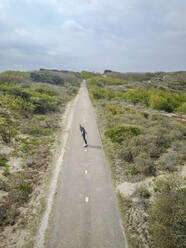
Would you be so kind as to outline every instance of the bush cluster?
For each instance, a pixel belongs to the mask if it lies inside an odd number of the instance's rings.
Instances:
[[[45,82],[51,84],[63,86],[64,84],[64,79],[57,75],[51,73],[43,72],[32,72],[30,73],[30,77],[33,81],[40,82]]]
[[[88,79],[94,77],[99,76],[99,73],[90,72],[86,71],[82,71],[81,73],[81,77],[84,79]]]
[[[92,86],[90,90],[90,92],[91,96],[95,99],[109,99],[107,100],[114,98],[114,92],[113,94],[112,90],[108,89],[104,89],[99,87],[96,85],[97,86]]]
[[[0,85],[2,85],[6,83],[7,84],[12,84],[13,82],[14,86],[16,84],[23,83],[27,83],[29,79],[29,73],[27,72],[14,71],[8,70],[10,71],[7,71],[0,73]]]
[[[6,157],[2,155],[0,155],[0,167],[6,167],[7,165],[7,161],[8,161]]]
[[[186,114],[186,102],[185,102],[177,108],[177,111],[182,113],[185,114]]]
[[[153,175],[155,172],[155,167],[153,159],[152,159],[148,153],[144,153],[142,152],[137,156],[136,156],[134,160],[135,160],[135,167],[137,171],[138,172],[143,174],[147,176],[149,175]]]
[[[24,115],[26,117],[28,117],[34,113],[39,114],[44,114],[47,112],[52,111],[56,111],[58,103],[57,98],[58,93],[54,90],[50,88],[46,87],[40,87],[24,88],[20,85],[15,86],[11,86],[5,85],[0,88],[1,91],[3,95],[1,96],[0,100],[0,104],[14,112],[17,112]]]
[[[141,134],[141,130],[137,127],[131,126],[118,126],[106,131],[105,134],[105,136],[110,138],[113,143],[121,143],[124,139],[128,137],[140,135]]]
[[[17,133],[12,120],[8,118],[1,118],[0,121],[0,135],[2,140],[6,143],[10,143],[11,140],[15,135]]]
[[[150,107],[154,109],[161,110],[168,112],[178,111],[183,112],[185,111],[184,108],[186,101],[186,94],[180,94],[176,93],[166,92],[162,90],[154,90],[156,89],[147,90],[140,88],[135,88],[137,89],[130,90],[125,93],[121,94],[121,92],[119,92],[119,96],[120,96],[125,99],[130,100],[135,104],[140,103],[144,104],[145,106]]]
[[[152,79],[154,77],[159,75],[160,74],[159,72],[155,73],[148,72],[144,73],[131,72],[127,73],[123,73],[111,71],[106,72],[105,74],[110,77],[114,78],[123,79],[129,81],[141,81],[139,82],[146,80],[144,81]]]
[[[170,248],[174,247],[175,248],[185,247],[186,243],[186,239],[185,235],[186,231],[186,191],[184,187],[184,182],[182,178],[178,176],[173,174],[165,177],[166,178],[157,179],[154,183],[154,189],[156,193],[156,197],[151,205],[150,204],[149,211],[150,225],[154,247]]]
[[[97,76],[99,77],[94,77],[89,80],[88,84],[91,85],[103,86],[112,85],[122,85],[127,83],[127,81],[122,79],[113,78],[107,77]]]
[[[146,187],[142,186],[137,189],[137,194],[138,194],[140,198],[145,199],[151,198],[150,197],[151,195],[149,191]]]
[[[122,108],[117,105],[111,104],[112,105],[107,105],[106,104],[105,109],[107,112],[111,112],[113,116],[114,115],[118,115],[123,113],[124,112]]]
[[[95,77],[91,79],[90,79],[88,83],[88,87],[90,90],[90,92],[94,99],[109,99],[120,98],[131,101],[132,103],[137,104],[139,103],[151,108],[161,111],[171,112],[176,111],[178,111],[182,113],[186,113],[186,94],[176,93],[174,93],[170,91],[166,91],[162,89],[151,89],[137,88],[128,90],[127,92],[117,91],[114,92],[112,89],[108,89],[103,86],[112,85],[121,85],[126,83],[125,81],[121,81],[120,79],[107,78],[101,77]]]

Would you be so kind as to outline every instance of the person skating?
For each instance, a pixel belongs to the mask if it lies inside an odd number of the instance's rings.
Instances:
[[[87,141],[85,137],[87,133],[84,127],[80,124],[80,129],[84,142],[85,142],[84,147],[87,147],[88,146]]]

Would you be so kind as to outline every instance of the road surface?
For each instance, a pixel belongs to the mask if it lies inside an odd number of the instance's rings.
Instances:
[[[94,113],[85,84],[84,82],[81,87],[79,97],[74,114],[72,126],[67,149],[64,160],[55,202],[54,207],[51,224],[49,229],[48,236],[47,248],[125,248],[125,242],[124,235],[122,230],[120,216],[107,162],[104,153],[98,131]],[[86,150],[83,146],[83,140],[79,128],[79,122],[87,129],[87,140],[89,145]]]

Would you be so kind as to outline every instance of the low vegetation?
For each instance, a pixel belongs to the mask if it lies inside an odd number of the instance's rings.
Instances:
[[[105,136],[110,138],[113,143],[122,143],[126,138],[130,138],[130,137],[139,135],[141,132],[139,128],[138,127],[126,126],[119,126],[112,128],[108,130],[105,132]]]
[[[111,71],[105,71],[104,74],[108,77],[112,78],[116,78],[125,80],[130,81],[140,81],[140,82],[145,80],[146,81],[151,79],[156,76],[158,76],[162,74],[162,72],[153,73],[149,72],[143,73],[122,73]]]
[[[87,79],[98,76],[101,74],[99,73],[84,71],[83,71],[81,72],[81,76],[83,79]]]
[[[186,77],[186,72],[164,73],[165,72],[152,73],[119,73],[108,71],[102,76],[91,78],[87,80],[87,84],[92,102],[96,109],[98,123],[105,151],[111,165],[112,175],[116,187],[119,192],[118,198],[129,245],[132,248],[147,248],[156,247],[161,248],[186,247],[186,228],[185,224],[186,218],[185,186],[184,171],[186,159],[185,153],[186,139],[185,113],[186,95],[185,87]],[[129,194],[124,193],[126,189],[122,192],[122,185],[131,189]],[[123,80],[125,82],[116,84],[115,79]]]
[[[185,183],[182,177],[175,175],[169,175],[164,178],[158,179],[154,181],[153,188],[155,192],[155,197],[152,204],[148,209],[149,218],[150,224],[150,228],[155,246],[153,247],[165,247],[170,248],[174,247],[177,248],[186,246],[186,239],[185,235],[186,231],[186,192]]]
[[[102,87],[110,85],[120,85],[125,84],[128,82],[125,80],[116,78],[112,78],[100,76],[96,76],[98,77],[92,77],[89,81],[88,83],[92,86],[94,85]]]
[[[88,84],[88,86],[90,90],[91,96],[96,99],[118,99],[116,98],[124,99],[134,104],[141,104],[147,107],[161,111],[170,112],[179,112],[185,114],[186,102],[186,93],[175,93],[170,91],[166,91],[159,89],[152,89],[154,88],[147,90],[148,89],[138,88],[132,89],[125,92],[121,91],[116,91],[116,89],[107,88],[103,88],[105,84],[101,82],[103,81],[98,81],[95,85],[94,83],[91,85],[93,79],[91,79]],[[117,83],[115,82],[111,83],[112,81],[109,82],[110,85],[117,85]]]

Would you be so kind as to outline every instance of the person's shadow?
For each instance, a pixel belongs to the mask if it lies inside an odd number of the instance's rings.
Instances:
[[[100,146],[92,145],[88,145],[89,148],[98,149],[102,149],[102,147]]]

